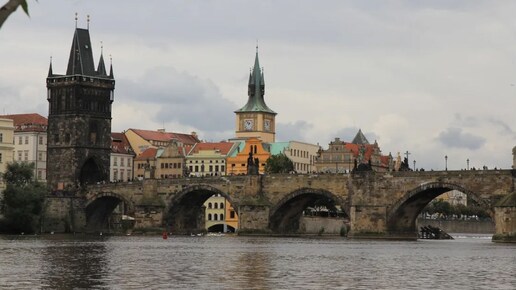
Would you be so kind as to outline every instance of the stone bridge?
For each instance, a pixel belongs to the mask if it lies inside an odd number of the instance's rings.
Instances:
[[[304,209],[318,201],[339,206],[349,217],[350,231],[348,236],[359,238],[417,238],[416,217],[430,201],[444,192],[455,190],[465,193],[482,207],[494,213],[493,207],[496,202],[514,191],[515,175],[513,170],[390,172],[386,173],[372,172],[345,174],[282,175],[236,176],[171,179],[148,179],[139,182],[92,185],[73,195],[59,197],[53,196],[48,199],[46,230],[63,231],[66,226],[76,231],[101,228],[106,225],[108,217],[119,203],[123,202],[126,214],[135,218],[135,228],[168,228],[174,233],[186,233],[202,230],[204,225],[204,210],[201,205],[213,194],[219,194],[228,199],[239,215],[239,233],[280,234],[295,233]]]

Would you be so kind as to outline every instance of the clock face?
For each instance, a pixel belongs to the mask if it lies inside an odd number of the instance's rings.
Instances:
[[[264,120],[264,128],[266,131],[270,131],[271,127],[271,125],[270,127],[271,123],[270,120]]]
[[[247,130],[252,130],[253,126],[253,120],[251,119],[248,119],[244,120],[244,129]]]

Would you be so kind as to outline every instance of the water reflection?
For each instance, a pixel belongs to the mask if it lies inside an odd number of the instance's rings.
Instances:
[[[72,238],[61,238],[59,239],[50,239],[45,241],[46,245],[42,252],[42,276],[41,287],[45,289],[62,289],[85,288],[102,288],[105,284],[106,278],[108,274],[107,263],[107,252],[104,240],[92,239],[81,240]]]
[[[112,237],[108,239],[57,237],[0,237],[0,288],[15,289],[100,289],[264,289],[321,289],[328,288],[351,289],[513,289],[516,284],[516,245],[492,243],[489,239],[459,238],[452,241],[420,241],[416,242],[362,241],[339,239],[243,237],[172,237],[164,241],[160,236],[146,237]]]

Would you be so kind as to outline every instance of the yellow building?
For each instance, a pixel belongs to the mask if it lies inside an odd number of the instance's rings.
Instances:
[[[149,148],[136,157],[134,162],[135,170],[135,174],[138,179],[147,178],[165,179],[170,178],[182,178],[185,174],[185,162],[186,148],[179,146],[177,142],[173,141],[170,141],[167,146],[158,148]]]
[[[208,232],[217,232],[219,233],[236,232],[238,228],[238,217],[235,211],[232,206],[227,199],[222,196],[218,195],[213,195],[204,203],[205,211],[205,227]]]
[[[257,158],[258,162],[258,170],[259,174],[263,174],[265,171],[265,166],[267,159],[272,155],[265,148],[265,144],[259,138],[252,137],[239,144],[240,145],[233,155],[227,158],[227,175],[243,175],[247,174],[248,166],[248,160],[252,154],[253,163]]]
[[[5,187],[5,183],[2,177],[6,169],[8,163],[13,162],[14,140],[14,124],[12,119],[6,119],[2,118],[0,121],[0,189],[2,192]]]

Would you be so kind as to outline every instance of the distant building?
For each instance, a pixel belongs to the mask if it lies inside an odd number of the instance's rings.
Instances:
[[[5,173],[7,166],[7,164],[13,161],[13,153],[14,147],[13,143],[14,137],[14,127],[12,119],[0,118],[0,198],[2,193],[5,188],[5,183],[3,179],[3,173]]]
[[[195,131],[190,134],[167,132],[163,129],[155,131],[148,130],[134,129],[128,129],[124,133],[130,145],[134,152],[138,155],[149,148],[155,148],[164,147],[168,145],[171,140],[174,140],[182,145],[179,146],[191,147],[197,143],[200,142]]]
[[[442,194],[435,199],[444,201],[448,202],[451,205],[455,206],[460,204],[461,205],[467,206],[467,200],[468,198],[466,194],[457,190],[452,190]]]
[[[46,182],[47,135],[48,119],[36,113],[31,113],[29,114],[17,114],[0,116],[0,118],[5,118],[13,120],[14,126],[14,144],[13,161],[22,162],[34,163],[34,177],[36,181]]]
[[[248,163],[252,152],[252,162],[258,166],[258,173],[261,174],[265,173],[265,166],[267,159],[272,155],[268,150],[268,144],[263,142],[257,138],[252,137],[240,142],[238,147],[231,155],[227,157],[227,175],[246,175],[248,171]]]
[[[186,157],[186,163],[188,170],[190,176],[219,176],[226,175],[226,159],[228,155],[235,151],[239,144],[231,142],[205,142],[195,144]]]
[[[365,165],[370,165],[372,170],[377,171],[388,171],[392,158],[391,156],[382,155],[377,142],[370,144],[366,137],[363,134],[360,129],[351,143],[342,141],[338,138],[329,143],[328,149],[324,150],[321,149],[315,161],[315,165],[317,172],[337,173],[343,173],[352,171],[356,166]]]
[[[159,179],[180,178],[186,175],[185,161],[185,157],[189,148],[185,147],[179,142],[175,140],[170,140],[166,146],[155,148],[149,148],[136,157],[134,162],[135,174],[138,179],[147,178],[153,178]]]
[[[112,182],[123,181],[121,182],[132,180],[134,177],[134,171],[133,164],[135,156],[135,153],[133,152],[127,139],[123,133],[112,133],[111,157],[110,158],[110,181]]]
[[[293,162],[294,167],[294,171],[298,173],[308,173],[316,170],[315,169],[314,163],[320,149],[319,145],[296,141],[290,141],[288,142],[277,142],[269,144],[270,151],[271,155],[284,154]]]

